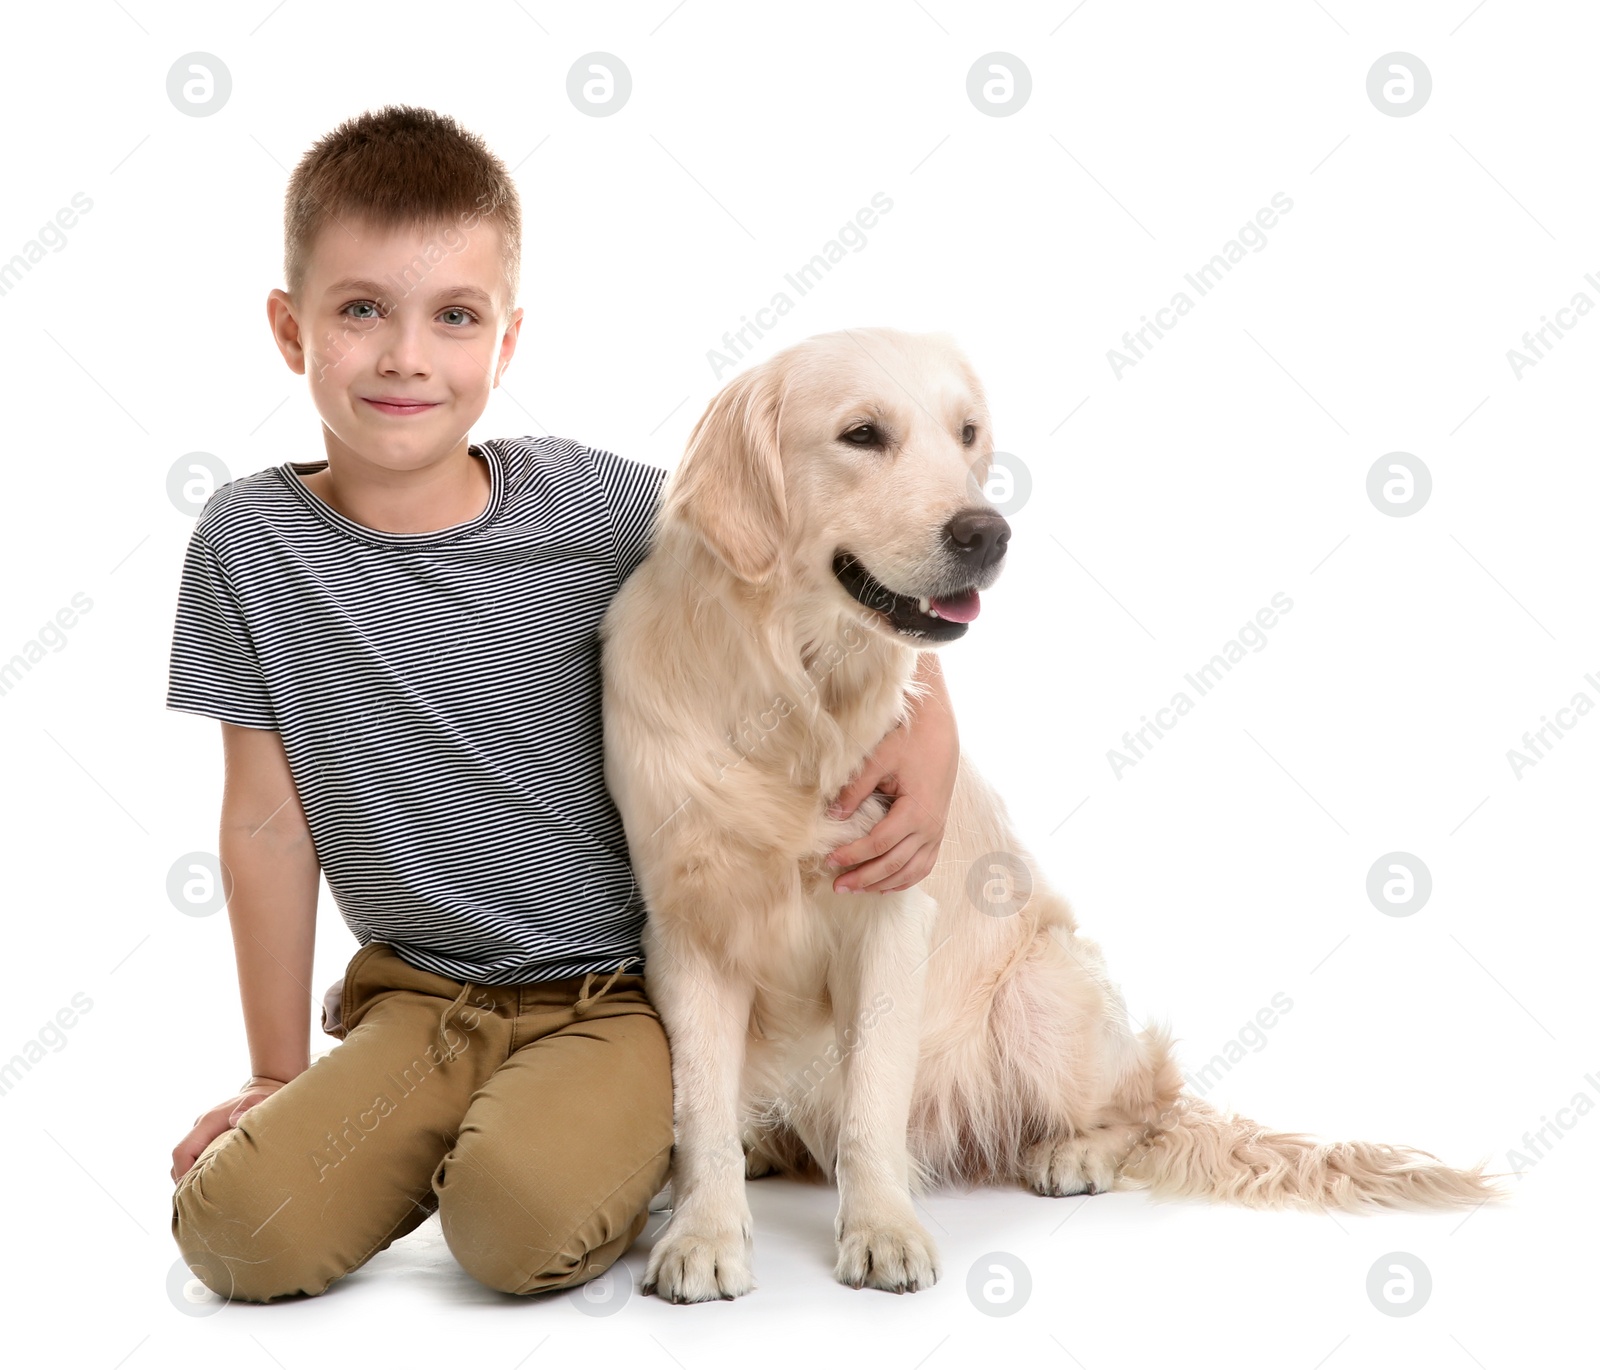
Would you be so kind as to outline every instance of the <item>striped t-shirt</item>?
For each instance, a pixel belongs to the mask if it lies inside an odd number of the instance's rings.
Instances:
[[[646,555],[667,471],[559,438],[526,437],[474,444],[468,451],[488,465],[493,487],[486,508],[471,521],[424,534],[389,533],[354,523],[323,502],[300,480],[327,462],[290,462],[233,480],[210,496],[192,533],[183,568],[171,655],[167,706],[280,734],[322,871],[357,941],[387,941],[409,965],[484,985],[526,983],[610,970],[632,955],[629,973],[642,972],[644,903],[633,879],[623,825],[603,780],[599,625],[616,591]]]

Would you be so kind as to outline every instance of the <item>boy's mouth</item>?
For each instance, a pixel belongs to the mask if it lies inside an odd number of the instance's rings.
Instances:
[[[417,401],[399,397],[391,397],[377,398],[363,397],[364,402],[379,412],[395,416],[406,416],[424,413],[437,406],[436,402]]]

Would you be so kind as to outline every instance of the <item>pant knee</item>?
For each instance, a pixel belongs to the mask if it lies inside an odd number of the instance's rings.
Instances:
[[[447,1194],[440,1207],[441,1226],[452,1254],[469,1274],[490,1288],[517,1295],[576,1287],[603,1274],[628,1250],[649,1221],[648,1202],[665,1180],[670,1147],[612,1196],[612,1201],[584,1214],[533,1203],[528,1192],[513,1197],[498,1186],[497,1202],[491,1207],[458,1190]]]
[[[322,1293],[333,1280],[311,1270],[302,1255],[250,1234],[250,1227],[207,1200],[193,1184],[180,1187],[173,1196],[171,1229],[182,1259],[196,1278],[217,1296],[230,1301],[262,1303],[287,1296]]]
[[[326,1241],[309,1240],[304,1231],[277,1219],[290,1200],[273,1208],[269,1202],[235,1200],[227,1189],[206,1188],[197,1177],[181,1181],[172,1198],[171,1230],[184,1263],[201,1283],[222,1299],[254,1303],[319,1294],[421,1224],[438,1204],[432,1193],[417,1202],[379,1244],[362,1254],[361,1245],[341,1244],[337,1233],[328,1231]]]
[[[578,1287],[602,1275],[614,1265],[631,1246],[647,1223],[649,1214],[646,1208],[638,1212],[613,1239],[588,1250],[569,1244],[567,1249],[553,1255],[540,1270],[534,1271],[525,1282],[525,1292],[533,1292]]]
[[[524,1295],[578,1287],[606,1273],[628,1249],[648,1222],[648,1210],[640,1210],[614,1237],[591,1248],[575,1238],[552,1250],[513,1241],[474,1244],[464,1251],[451,1247],[461,1265],[480,1283],[507,1294]]]

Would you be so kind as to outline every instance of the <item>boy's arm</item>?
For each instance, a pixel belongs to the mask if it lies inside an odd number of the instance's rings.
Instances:
[[[960,752],[956,721],[936,651],[921,651],[913,679],[926,693],[913,698],[905,721],[887,734],[830,806],[830,817],[845,818],[874,790],[895,797],[887,812],[867,834],[837,849],[829,856],[831,866],[852,868],[836,877],[833,888],[838,892],[861,891],[885,893],[908,888],[923,879],[936,864],[959,768]]]
[[[225,778],[220,831],[220,848],[252,1074],[287,1082],[309,1067],[311,981],[320,867],[278,732],[223,723]]]

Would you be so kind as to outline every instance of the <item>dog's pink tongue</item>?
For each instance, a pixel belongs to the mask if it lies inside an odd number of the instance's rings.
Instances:
[[[942,618],[950,621],[969,622],[977,618],[980,611],[979,593],[975,590],[969,590],[960,596],[951,598],[931,598],[930,603]]]

